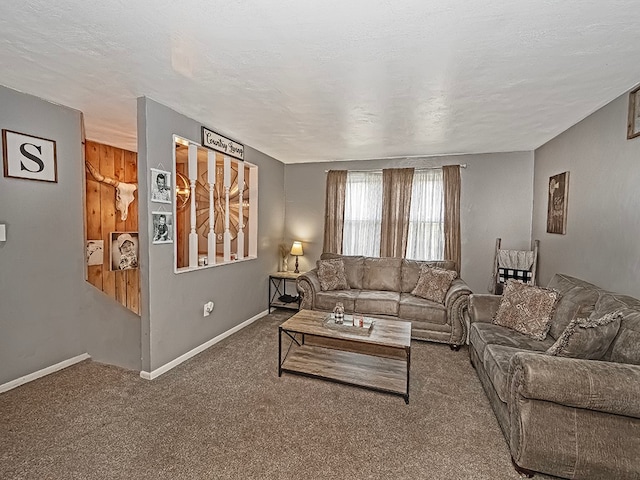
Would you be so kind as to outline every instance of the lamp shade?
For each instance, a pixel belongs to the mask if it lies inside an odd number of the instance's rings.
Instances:
[[[300,241],[294,241],[291,250],[290,254],[296,256],[302,256],[303,254],[303,250],[302,245]]]

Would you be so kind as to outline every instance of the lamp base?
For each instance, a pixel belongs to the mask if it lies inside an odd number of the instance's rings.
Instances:
[[[300,273],[299,271],[298,256],[296,256],[295,268],[294,273]]]

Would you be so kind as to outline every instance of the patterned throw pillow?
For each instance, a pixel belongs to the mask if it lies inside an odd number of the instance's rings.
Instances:
[[[621,312],[616,311],[608,313],[599,318],[573,318],[569,324],[551,347],[545,352],[549,355],[597,360],[602,358],[617,334],[620,327],[620,322]]]
[[[456,271],[444,269],[427,265],[422,265],[419,278],[415,287],[411,293],[413,295],[444,304],[446,294],[449,289],[451,284],[457,277]]]
[[[335,290],[341,290],[350,289],[349,285],[346,278],[344,263],[342,259],[330,259],[328,260],[319,260],[317,266],[318,266],[318,270],[317,274],[319,279],[322,291]]]
[[[509,328],[539,340],[544,340],[548,332],[556,303],[560,299],[560,294],[553,290],[526,284],[512,280],[508,280],[504,289],[500,304],[493,323]]]

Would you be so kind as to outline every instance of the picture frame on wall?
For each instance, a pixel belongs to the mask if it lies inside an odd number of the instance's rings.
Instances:
[[[631,91],[629,95],[628,127],[627,138],[630,139],[640,136],[640,86]]]
[[[56,141],[9,130],[2,128],[3,163],[4,167],[4,176],[23,179],[57,183],[57,170]]]
[[[138,232],[111,232],[110,237],[111,246],[110,250],[111,260],[111,271],[117,271],[136,269],[139,267],[139,243]]]
[[[569,173],[568,171],[550,177],[549,182],[548,195],[547,232],[557,234],[566,234],[568,195]]]
[[[104,261],[104,240],[87,240],[86,246],[87,266],[93,266],[102,265]]]
[[[172,193],[171,172],[159,169],[151,168],[151,185],[150,194],[151,192],[150,201],[157,203],[163,203],[170,204],[172,200],[171,191]]]
[[[152,223],[153,227],[152,244],[164,244],[173,243],[173,214],[170,212],[158,211],[156,212],[152,212]]]

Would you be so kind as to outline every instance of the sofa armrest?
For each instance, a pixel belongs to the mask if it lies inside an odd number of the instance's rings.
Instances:
[[[467,337],[468,301],[471,291],[467,284],[461,279],[457,277],[452,283],[446,294],[444,304],[447,311],[447,318],[451,326],[451,338],[450,343],[453,345],[464,345]]]
[[[508,442],[513,462],[521,468],[542,472],[562,478],[636,478],[640,467],[640,438],[637,434],[640,429],[640,366],[571,358],[550,356],[543,353],[519,352],[514,355],[510,364],[511,382],[508,400],[509,420]]]
[[[457,298],[463,295],[470,295],[471,291],[467,284],[461,278],[456,278],[451,284],[445,296],[444,304],[446,306],[453,302]]]
[[[510,370],[513,374],[511,386],[511,401],[516,395],[533,400],[540,400],[573,407],[632,417],[640,418],[640,366],[635,365],[551,356],[539,353],[519,352],[511,359]]]
[[[313,269],[299,276],[296,280],[296,288],[301,297],[300,309],[307,309],[311,310],[314,308],[315,294],[321,291],[321,287],[319,279],[317,275],[317,269]]]
[[[478,322],[491,323],[498,309],[501,299],[501,295],[481,294],[472,294],[469,299],[469,318],[471,323]]]

